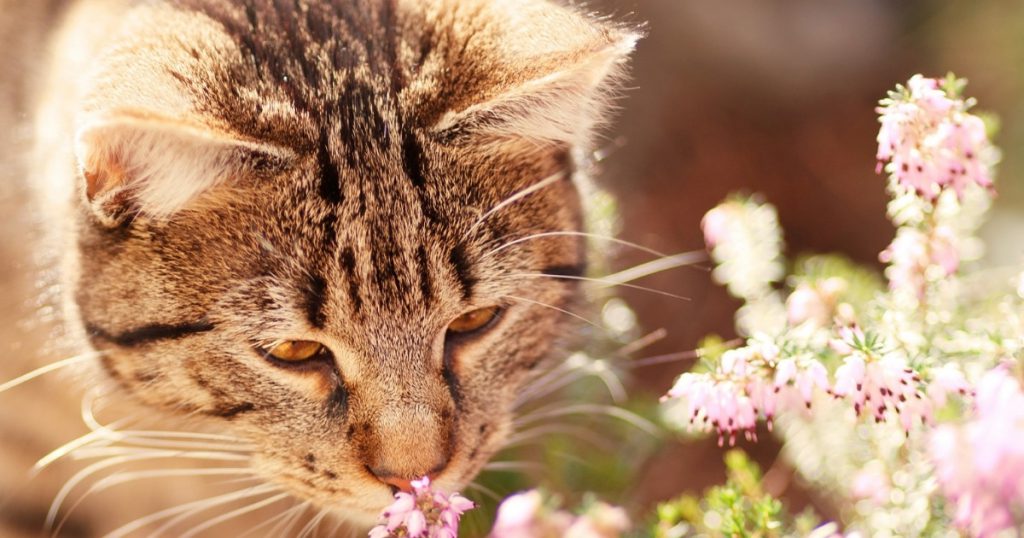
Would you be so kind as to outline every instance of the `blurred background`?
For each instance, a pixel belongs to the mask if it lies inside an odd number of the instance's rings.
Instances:
[[[887,91],[916,73],[939,77],[951,71],[969,80],[966,93],[1002,120],[997,142],[1004,152],[997,183],[998,201],[983,235],[989,247],[987,264],[1012,264],[1024,260],[1024,66],[1024,3],[1020,0],[927,1],[923,0],[595,0],[587,6],[614,19],[642,24],[646,33],[632,61],[632,81],[622,100],[617,121],[603,142],[600,183],[618,198],[620,238],[669,254],[704,248],[699,225],[704,213],[734,191],[757,192],[778,208],[790,256],[808,252],[840,252],[861,263],[880,268],[877,256],[892,238],[892,229],[885,217],[885,180],[875,173],[876,103]],[[725,479],[722,451],[714,439],[669,438],[577,457],[606,458],[638,478],[616,483],[611,477],[577,477],[574,486],[593,486],[609,500],[640,510],[683,492],[698,492]],[[690,298],[686,301],[624,288],[619,292],[636,314],[642,334],[664,327],[666,336],[636,354],[642,357],[693,350],[709,332],[733,338],[732,314],[738,305],[699,268],[682,268],[650,276],[637,283]],[[72,413],[40,416],[59,431],[48,438],[22,438],[6,428],[22,410],[0,407],[0,431],[5,443],[18,444],[18,463],[0,468],[2,484],[25,482],[13,469],[24,469],[82,428],[77,419],[77,396],[62,390],[60,380],[41,380],[38,389]],[[0,310],[17,318],[35,316],[35,298],[24,292],[36,279],[24,228],[28,219],[11,212],[0,234]],[[806,486],[777,458],[779,446],[766,431],[758,444],[740,443],[771,475],[766,486],[797,510],[812,505],[823,517],[834,517],[836,509]],[[0,326],[6,357],[0,368],[0,382],[30,369],[24,359],[45,341],[49,328],[33,320]],[[685,360],[635,369],[627,374],[629,392],[653,402],[692,361]],[[67,476],[62,470],[21,487],[29,494],[56,490]],[[613,256],[610,271],[621,270],[651,259],[645,254],[623,249]],[[0,186],[3,207],[18,207],[25,193],[6,182]],[[0,510],[8,519],[21,513],[16,494],[5,496]],[[21,139],[19,133],[0,129],[0,145],[12,151]],[[0,110],[16,108],[25,96],[1,94]],[[18,37],[16,28],[0,27],[0,44]],[[29,529],[43,514],[23,514]],[[69,528],[69,535],[89,535],[89,530]],[[528,481],[504,480],[505,490]]]
[[[803,253],[843,253],[853,260],[882,270],[877,255],[891,241],[893,229],[885,217],[885,179],[874,172],[878,125],[874,108],[887,91],[916,73],[940,78],[950,71],[969,80],[966,94],[979,100],[978,110],[996,113],[1002,124],[995,142],[1004,151],[997,182],[998,198],[982,235],[988,246],[986,264],[1001,265],[1024,262],[1024,51],[1024,3],[1018,0],[948,1],[824,0],[734,0],[707,2],[680,0],[619,0],[593,3],[594,8],[613,17],[645,22],[647,37],[640,42],[633,63],[633,80],[609,139],[600,182],[619,199],[620,237],[663,252],[675,253],[704,247],[699,224],[704,213],[732,192],[760,193],[778,208],[790,258]],[[625,288],[618,292],[636,312],[643,333],[664,327],[668,336],[640,352],[641,357],[691,350],[710,332],[732,339],[735,302],[701,270],[682,268],[647,277],[637,283],[692,298],[685,302]],[[713,438],[662,443],[642,467],[637,485],[620,503],[647,505],[685,491],[696,493],[725,479],[722,451]],[[835,508],[806,488],[776,458],[780,446],[763,430],[759,444],[739,443],[771,473],[767,486],[798,510],[810,504],[826,517],[835,517]],[[661,395],[692,360],[636,369],[631,390]],[[646,254],[624,249],[614,260],[613,271],[649,260]]]

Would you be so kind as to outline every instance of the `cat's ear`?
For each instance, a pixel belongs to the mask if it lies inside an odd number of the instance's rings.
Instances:
[[[291,156],[287,150],[236,138],[229,134],[200,125],[142,114],[120,113],[88,119],[77,132],[75,143],[75,155],[84,183],[84,194],[96,215],[109,226],[126,218],[141,215],[156,219],[165,219],[187,208],[203,195],[218,186],[269,165],[278,167]]]
[[[494,91],[484,92],[486,98],[444,114],[434,127],[434,132],[450,136],[472,134],[503,139],[524,139],[540,143],[571,144],[586,144],[594,129],[606,118],[608,109],[623,78],[626,63],[641,35],[635,32],[602,26],[573,13],[574,21],[555,25],[541,35],[517,36],[506,39],[506,43],[528,43],[528,47],[504,52],[513,56],[497,78]],[[541,21],[552,17],[534,17]],[[531,21],[521,21],[528,25],[536,25]]]

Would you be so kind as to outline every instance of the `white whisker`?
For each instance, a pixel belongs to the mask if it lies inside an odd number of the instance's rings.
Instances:
[[[186,476],[202,476],[235,475],[248,474],[251,481],[253,478],[251,469],[245,468],[194,468],[192,469],[164,469],[117,473],[106,477],[89,487],[68,509],[64,516],[54,530],[54,535],[58,535],[66,522],[79,505],[91,496],[121,484],[144,479]]]
[[[60,360],[43,366],[0,385],[0,393],[1,393],[46,374],[66,367],[93,359],[99,356],[100,352],[91,352]]]
[[[660,432],[658,426],[637,414],[617,406],[597,404],[576,404],[539,413],[533,413],[520,417],[513,422],[516,426],[536,422],[544,419],[577,414],[601,414],[619,419],[653,436],[659,436]]]
[[[274,515],[243,533],[237,538],[244,538],[269,525],[277,523],[275,527],[268,535],[271,536],[281,536],[281,533],[275,532],[276,528],[284,520],[292,517],[296,517],[300,512],[308,507],[310,501],[305,501],[296,504],[289,508],[279,513]]]
[[[320,509],[316,515],[301,529],[296,538],[304,538],[311,533],[315,532],[319,527],[319,526],[328,513],[326,509]]]
[[[510,436],[504,444],[504,448],[510,448],[532,444],[533,441],[541,441],[541,438],[553,434],[570,435],[592,444],[597,447],[610,448],[607,439],[596,434],[592,431],[585,428],[564,424],[545,424],[520,431]]]
[[[511,278],[547,278],[569,280],[591,282],[601,284],[607,287],[619,286],[651,293],[677,299],[688,301],[692,300],[691,298],[643,286],[625,283],[616,283],[605,279],[571,275],[558,275],[539,273],[518,273],[506,275]]]
[[[509,247],[528,241],[546,237],[569,236],[585,237],[593,239],[597,239],[606,241],[625,246],[663,258],[668,257],[668,255],[641,245],[610,236],[586,232],[570,231],[552,231],[533,234],[507,242],[485,253],[481,258],[486,258]]]
[[[302,510],[297,510],[274,527],[268,535],[271,536],[287,536],[291,535],[291,530],[300,520],[302,516],[306,514],[311,505],[308,501],[298,506]]]
[[[159,536],[175,524],[179,523],[183,519],[202,511],[227,503],[272,492],[276,489],[269,485],[260,485],[242,490],[187,503],[159,511],[126,524],[105,535],[105,538],[119,538],[127,535],[148,525],[170,517],[177,516],[152,534]]]
[[[484,465],[482,469],[486,472],[514,472],[541,471],[545,469],[545,466],[536,462],[516,461],[491,461]]]
[[[219,461],[231,461],[246,462],[250,460],[250,455],[245,454],[210,451],[186,451],[136,447],[108,446],[98,446],[96,447],[86,447],[75,450],[69,457],[74,460],[79,460],[135,454],[146,454],[150,459],[165,458],[174,458]]]
[[[493,500],[499,503],[502,501],[502,497],[492,490],[475,482],[471,482],[467,485],[467,489],[472,490],[478,491],[489,497]]]
[[[604,277],[607,287],[619,286],[656,273],[679,267],[691,265],[707,260],[707,254],[703,251],[690,251],[660,258]]]
[[[528,187],[516,192],[504,200],[482,215],[474,222],[463,236],[463,240],[470,236],[472,232],[490,216],[504,208],[562,179],[565,173],[563,170],[547,177]]]
[[[603,331],[607,331],[606,328],[578,314],[546,303],[520,297],[508,295],[504,295],[503,298],[511,299],[516,301],[520,301],[555,310],[575,318]]]
[[[180,535],[180,538],[190,538],[207,529],[215,526],[223,522],[260,509],[280,501],[291,496],[286,493],[282,493],[226,513],[208,520],[201,524]]]
[[[615,352],[616,356],[625,357],[663,339],[668,335],[667,330],[663,328],[659,328],[625,345]]]

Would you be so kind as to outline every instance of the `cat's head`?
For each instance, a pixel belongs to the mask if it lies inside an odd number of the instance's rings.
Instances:
[[[569,328],[569,308],[586,261],[581,237],[547,232],[579,232],[583,218],[572,157],[585,146],[636,36],[545,1],[327,1],[303,2],[180,0],[134,7],[86,79],[74,143],[79,175],[78,268],[73,294],[81,323],[112,381],[146,403],[181,413],[216,417],[257,446],[253,464],[262,475],[319,504],[372,516],[391,500],[393,487],[427,474],[443,489],[461,489],[503,443],[515,396]]]

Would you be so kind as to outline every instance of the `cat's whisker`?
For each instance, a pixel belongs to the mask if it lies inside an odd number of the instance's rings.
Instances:
[[[580,376],[579,372],[589,367],[590,363],[589,358],[581,354],[572,354],[565,360],[553,367],[533,381],[520,392],[513,404],[512,409],[517,409],[526,403],[540,398],[584,377],[585,373]]]
[[[327,535],[329,537],[335,537],[341,528],[345,523],[344,517],[338,517],[337,514],[332,513],[331,516],[335,518],[335,523],[330,530]],[[349,533],[351,536],[355,532],[349,527]]]
[[[262,485],[186,503],[159,511],[134,520],[105,535],[105,538],[120,538],[128,535],[153,523],[169,518],[173,519],[153,533],[154,536],[160,536],[168,529],[182,520],[181,516],[189,517],[197,513],[228,503],[273,492],[277,489],[270,485],[262,484]]]
[[[545,466],[537,462],[517,461],[490,461],[481,468],[485,472],[517,472],[540,471],[544,470]]]
[[[656,259],[603,277],[606,282],[605,287],[622,286],[627,283],[654,274],[679,267],[690,266],[707,260],[707,253],[703,251],[689,251]]]
[[[502,496],[501,496],[492,490],[474,481],[467,484],[467,489],[480,492],[493,500],[499,504],[502,500]]]
[[[242,467],[234,468],[215,468],[167,469],[150,470],[116,473],[100,480],[91,486],[69,507],[64,516],[54,530],[54,534],[58,535],[66,522],[81,503],[91,496],[121,484],[151,478],[157,478],[229,475],[235,475],[248,474],[250,481],[254,478],[251,469]]]
[[[659,341],[665,338],[668,334],[667,330],[663,328],[659,328],[635,340],[626,344],[616,351],[615,354],[618,357],[626,357]]]
[[[476,220],[462,237],[462,241],[469,237],[476,229],[480,225],[489,217],[504,208],[544,188],[561,180],[566,172],[563,170],[549,176],[513,194],[487,211]]]
[[[317,513],[300,531],[297,536],[297,538],[304,538],[312,533],[316,532],[323,520],[329,513],[326,508],[321,508]]]
[[[100,441],[109,443],[117,441],[116,432],[106,428],[94,430],[68,442],[47,454],[35,463],[29,475],[34,476],[53,463],[89,445]]]
[[[608,447],[607,439],[597,435],[592,431],[585,428],[560,423],[558,424],[544,424],[532,427],[515,433],[509,436],[502,448],[514,448],[536,443],[543,442],[543,438],[553,434],[569,435],[592,444],[598,447]]]
[[[179,538],[190,538],[205,530],[213,527],[221,523],[258,510],[276,503],[291,496],[285,492],[280,494],[255,502],[243,507],[233,510],[210,519],[196,526],[181,534]]]
[[[76,450],[70,457],[74,460],[78,460],[138,454],[145,455],[150,459],[173,458],[216,461],[229,461],[246,462],[250,461],[250,455],[244,454],[213,451],[183,450],[167,450],[139,447],[104,446],[100,447],[87,447]]]
[[[160,438],[200,439],[230,443],[245,444],[239,437],[220,434],[213,434],[202,432],[174,431],[152,430],[118,430],[121,435],[143,438],[149,437]]]
[[[0,395],[6,391],[37,378],[51,372],[59,370],[66,367],[91,360],[101,355],[101,352],[90,352],[60,360],[54,362],[38,368],[0,385]]]
[[[164,448],[186,450],[196,450],[220,452],[226,452],[249,453],[253,451],[253,447],[240,445],[228,444],[165,440],[155,439],[149,439],[125,435],[117,440],[124,445],[132,445],[147,448]]]
[[[513,421],[513,425],[518,425],[533,423],[544,419],[579,414],[585,414],[589,415],[600,414],[619,419],[653,436],[660,436],[660,431],[658,426],[640,415],[614,405],[592,404],[575,404],[556,409],[525,415]]]
[[[52,529],[61,508],[74,489],[81,483],[96,473],[108,468],[125,463],[151,459],[151,454],[134,454],[108,458],[91,464],[80,470],[65,482],[52,501],[45,522],[45,529]]]
[[[663,253],[636,243],[624,240],[611,236],[600,234],[586,232],[572,231],[549,231],[529,235],[512,240],[502,244],[483,254],[481,258],[487,258],[499,252],[515,245],[532,240],[548,237],[570,236],[581,237],[606,241],[624,246],[656,256],[660,259],[669,257],[669,255]]]
[[[268,535],[271,536],[291,536],[291,529],[300,521],[302,516],[307,513],[312,504],[307,501],[297,506],[295,511],[290,515],[284,519],[277,525],[273,527]]]
[[[283,521],[300,513],[308,507],[310,501],[304,501],[300,502],[294,502],[292,506],[276,514],[272,515],[264,521],[254,526],[237,537],[244,538],[253,534],[271,524],[275,524],[275,527],[270,531],[269,536],[279,536],[282,534],[275,532]],[[297,501],[293,496],[292,501]]]
[[[691,298],[643,286],[621,282],[617,283],[603,278],[598,278],[570,275],[562,275],[538,273],[515,273],[507,276],[513,278],[545,278],[569,280],[590,282],[601,284],[606,287],[616,287],[614,286],[629,288],[686,301],[691,301]]]
[[[687,350],[687,351],[663,354],[633,360],[624,362],[624,366],[630,369],[678,361],[696,359],[700,357],[700,350]],[[734,339],[723,343],[722,345],[727,348],[734,347],[743,343],[743,339]]]
[[[552,309],[575,318],[602,331],[607,332],[606,328],[578,314],[552,305],[538,301],[521,297],[508,295],[503,295],[502,298],[510,299],[515,301],[519,301],[543,307]]]
[[[513,407],[515,409],[528,402],[537,400],[546,396],[589,376],[596,376],[606,385],[612,398],[616,401],[623,401],[626,397],[626,392],[624,387],[612,370],[607,366],[607,362],[602,360],[590,360],[582,365],[560,372],[558,376],[552,378],[543,384],[532,384],[520,393]]]
[[[104,454],[84,456],[88,457],[105,457],[106,459],[93,463],[80,470],[69,479],[65,483],[54,498],[47,514],[46,529],[52,528],[63,504],[78,485],[98,472],[121,464],[156,459],[183,458],[206,460],[223,460],[232,458],[224,458],[215,453],[206,453],[163,451],[159,451],[140,449],[124,449],[120,447],[96,447],[113,449]],[[247,461],[247,458],[235,458],[234,461]],[[87,491],[82,498],[91,494]],[[79,459],[76,452],[74,459]],[[76,507],[81,499],[74,504]],[[65,518],[70,514],[70,509]]]

